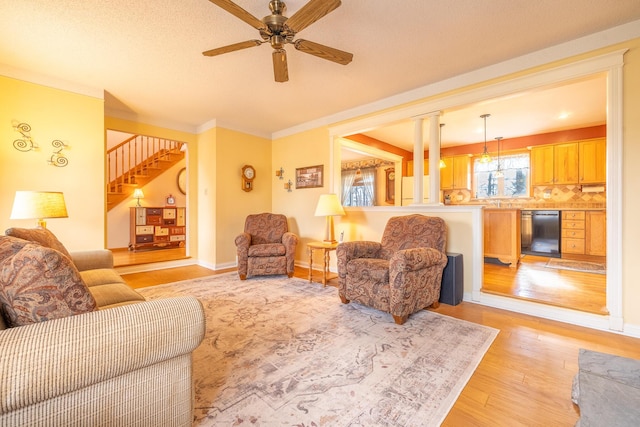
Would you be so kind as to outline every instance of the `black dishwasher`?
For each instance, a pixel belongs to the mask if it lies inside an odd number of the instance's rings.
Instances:
[[[560,258],[561,255],[560,250],[561,223],[560,218],[560,211],[554,210],[529,210],[521,212],[521,253]]]

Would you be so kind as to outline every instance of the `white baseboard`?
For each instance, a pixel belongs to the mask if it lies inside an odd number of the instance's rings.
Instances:
[[[190,258],[185,259],[177,260],[143,264],[115,267],[116,272],[120,274],[127,274],[151,271],[163,269],[192,265],[197,265],[197,260]]]

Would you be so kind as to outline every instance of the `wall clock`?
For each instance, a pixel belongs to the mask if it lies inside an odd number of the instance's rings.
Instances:
[[[182,168],[178,173],[177,178],[177,185],[179,190],[182,194],[186,195],[186,188],[187,190],[186,183],[186,168]]]
[[[245,165],[242,169],[242,187],[243,191],[250,192],[253,188],[253,181],[255,177],[256,173],[254,167],[250,165]]]

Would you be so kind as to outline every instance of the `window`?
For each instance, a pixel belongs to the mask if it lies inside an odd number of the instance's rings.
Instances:
[[[375,168],[365,168],[361,169],[348,171],[342,171],[342,185],[343,193],[342,202],[343,206],[375,206]]]
[[[500,157],[500,168],[503,174],[498,173],[498,161],[495,157],[489,163],[482,163],[478,157],[474,161],[474,173],[475,197],[480,199],[485,198],[504,198],[529,197],[530,159],[529,153],[521,154],[506,155]]]

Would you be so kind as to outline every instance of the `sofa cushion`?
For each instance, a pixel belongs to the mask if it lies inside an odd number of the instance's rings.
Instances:
[[[115,270],[111,269],[94,269],[90,270],[80,271],[80,274],[85,284],[90,288],[94,286],[117,283],[126,284],[126,283],[122,278]]]
[[[124,283],[113,283],[109,284],[95,285],[89,288],[89,290],[94,298],[99,309],[102,309],[111,306],[123,303],[138,302],[145,301],[145,298],[140,294]]]
[[[92,311],[96,309],[96,302],[70,259],[57,250],[31,243],[23,244],[12,239],[1,239],[0,244],[0,253],[7,255],[0,260],[0,304],[8,327],[25,325]],[[21,248],[10,256],[6,246],[15,247],[22,244]]]
[[[21,250],[24,246],[28,244],[32,244],[30,241],[15,237],[9,236],[0,236],[0,262],[6,258],[14,255]]]
[[[56,237],[52,232],[45,228],[39,227],[30,229],[24,228],[18,228],[17,227],[6,229],[5,233],[7,236],[11,236],[37,243],[43,246],[57,250],[66,256],[70,258],[70,254],[61,242]]]

